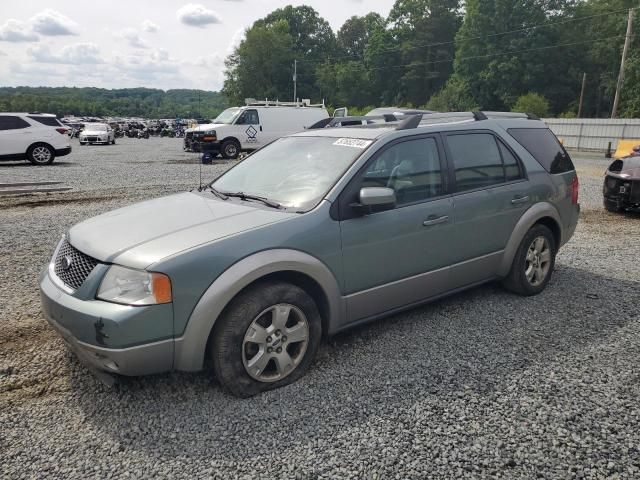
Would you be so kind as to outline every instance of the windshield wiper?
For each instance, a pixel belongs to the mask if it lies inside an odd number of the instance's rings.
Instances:
[[[228,197],[232,197],[239,198],[242,200],[254,200],[259,201],[270,207],[274,208],[279,209],[283,208],[282,205],[265,197],[258,196],[247,194],[243,192],[219,192]]]
[[[228,200],[229,196],[221,192],[216,189],[211,185],[208,185],[206,188],[219,198],[223,200]]]

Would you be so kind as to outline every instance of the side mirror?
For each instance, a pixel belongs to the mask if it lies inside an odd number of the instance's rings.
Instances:
[[[392,207],[395,205],[396,201],[395,191],[393,189],[384,187],[366,187],[360,189],[359,196],[359,203],[351,204],[352,207],[361,213],[364,214],[371,211],[372,207]]]

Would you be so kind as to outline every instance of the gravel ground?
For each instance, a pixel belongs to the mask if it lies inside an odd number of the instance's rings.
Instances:
[[[146,477],[281,478],[640,478],[640,330],[638,282],[640,278],[640,215],[611,215],[602,210],[600,192],[604,159],[574,154],[581,181],[582,218],[574,238],[558,255],[557,268],[550,286],[537,298],[518,298],[490,284],[337,336],[324,345],[311,372],[296,384],[243,401],[225,394],[209,373],[163,375],[125,380],[115,388],[106,388],[77,363],[42,318],[37,291],[37,276],[60,234],[78,220],[143,199],[192,188],[198,181],[197,155],[182,153],[179,139],[121,140],[116,146],[74,147],[73,153],[48,167],[0,163],[0,182],[58,180],[74,188],[70,193],[0,198],[0,313],[0,478],[142,478]],[[228,162],[202,167],[207,180],[227,168]]]

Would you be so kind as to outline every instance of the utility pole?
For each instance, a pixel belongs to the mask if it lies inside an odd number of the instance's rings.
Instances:
[[[624,73],[625,65],[627,54],[631,40],[632,32],[632,27],[634,12],[633,8],[629,10],[627,27],[620,68],[614,100],[614,103],[612,108],[611,119],[616,118],[621,92],[622,87],[624,79]]]
[[[297,102],[297,60],[298,59],[294,60],[294,73],[293,77],[294,87],[294,96],[293,101],[296,102]]]
[[[582,114],[583,102],[584,95],[586,82],[586,72],[583,73],[581,92],[580,95],[578,112],[577,117],[578,118],[582,118]]]

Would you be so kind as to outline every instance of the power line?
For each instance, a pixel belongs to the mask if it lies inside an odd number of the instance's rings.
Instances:
[[[496,33],[472,37],[468,37],[445,42],[440,42],[425,44],[421,44],[408,47],[398,46],[379,50],[379,52],[385,53],[400,50],[411,50],[421,48],[425,48],[455,44],[456,43],[495,37],[505,35],[558,25],[579,21],[581,21],[622,13],[627,13],[630,9],[622,9],[598,14],[562,20],[555,22],[548,22],[540,24],[536,24],[519,29]],[[341,56],[331,57],[331,60],[339,60],[345,58],[363,58],[363,55],[355,54],[350,54]],[[302,59],[298,62],[304,62],[319,63],[314,60],[306,60]],[[633,10],[640,8],[636,6]]]
[[[577,45],[595,43],[602,41],[607,41],[625,37],[625,35],[620,35],[616,36],[606,37],[577,42],[572,42],[541,47],[534,47],[526,49],[514,50],[495,53],[491,54],[460,57],[456,60],[467,60],[483,58],[488,58],[529,52],[534,51],[538,51]],[[451,58],[426,62],[414,62],[403,64],[378,67],[364,68],[368,71],[384,70],[394,68],[401,68],[411,66],[423,66],[442,63],[452,62],[457,59]],[[318,73],[298,74],[298,76],[311,76],[316,77]],[[338,65],[334,63],[328,65]]]

